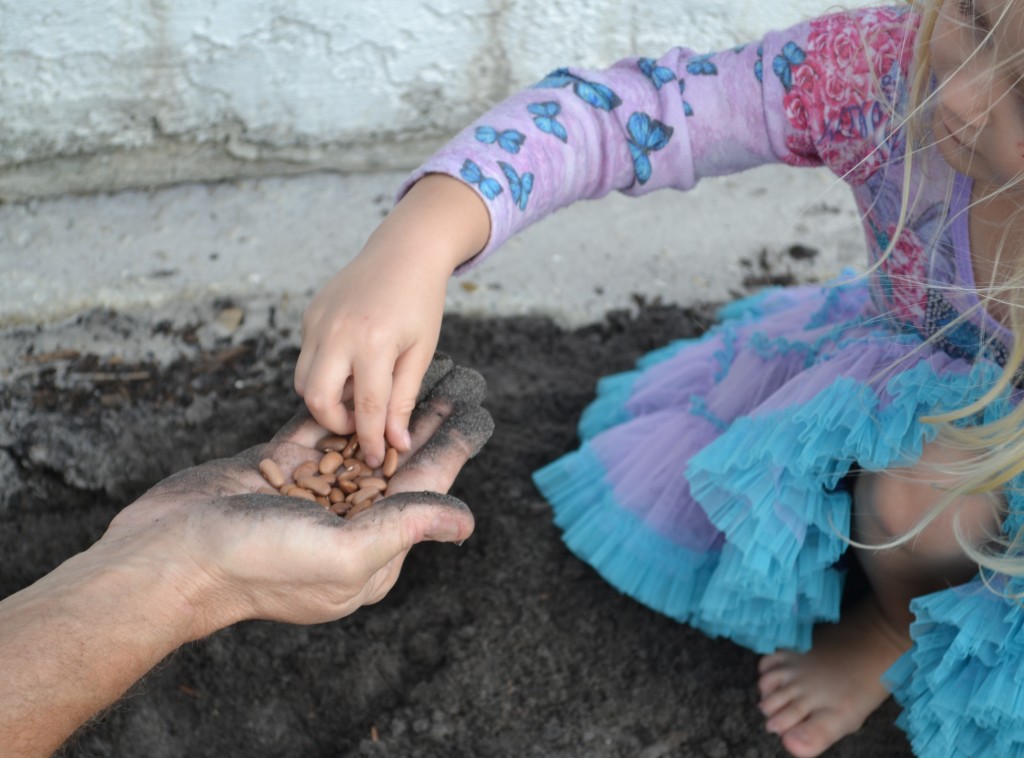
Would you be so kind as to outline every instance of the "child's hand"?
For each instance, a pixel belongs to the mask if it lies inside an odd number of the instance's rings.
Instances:
[[[373,249],[368,249],[330,281],[316,296],[304,314],[302,347],[296,368],[294,386],[319,424],[337,433],[350,433],[357,429],[368,466],[379,467],[384,455],[384,439],[403,452],[409,449],[408,423],[423,376],[436,348],[442,318],[447,274],[430,277],[377,264]]]
[[[385,454],[385,441],[403,452],[409,449],[408,424],[423,377],[436,349],[443,313],[447,282],[454,268],[484,248],[489,232],[489,215],[474,190],[447,176],[430,175],[417,182],[373,234],[359,255],[318,293],[304,314],[302,344],[295,374],[295,387],[317,422],[338,434],[357,432],[368,466],[379,466]]]

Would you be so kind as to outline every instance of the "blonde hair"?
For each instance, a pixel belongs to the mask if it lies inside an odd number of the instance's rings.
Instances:
[[[1012,339],[1003,368],[996,381],[980,398],[958,409],[937,412],[920,420],[936,427],[939,443],[964,453],[961,462],[943,465],[943,471],[954,474],[958,484],[949,488],[936,506],[907,533],[888,544],[859,547],[892,548],[914,539],[934,520],[963,497],[986,493],[996,497],[1024,470],[1024,401],[1004,414],[999,413],[1024,365],[1024,250],[1006,252],[1009,224],[996,250],[992,287],[978,293],[981,307],[998,303],[1004,306]],[[930,43],[943,6],[942,0],[907,0],[921,14],[915,45],[913,74],[909,82],[907,109],[900,117],[908,132],[901,208],[896,228],[880,261],[890,255],[904,229],[911,210],[909,192],[914,153],[934,147],[929,120],[932,103],[943,82],[934,83],[930,58]],[[958,518],[954,518],[955,535],[966,554],[984,569],[1010,575],[1024,575],[1024,533],[991,535],[983,546],[975,544],[966,536]],[[984,201],[1022,182],[1017,176],[976,202]],[[980,42],[988,41],[999,24],[1004,22],[1009,2]],[[970,314],[964,314],[928,339],[935,340],[967,318]],[[998,64],[1003,65],[1024,57],[1024,51],[1016,51]]]

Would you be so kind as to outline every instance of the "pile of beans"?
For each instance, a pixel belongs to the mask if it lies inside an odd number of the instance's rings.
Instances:
[[[324,453],[318,462],[308,461],[298,466],[289,479],[274,460],[267,458],[259,462],[259,470],[272,489],[267,491],[314,501],[338,515],[349,519],[368,508],[386,494],[388,481],[397,469],[398,452],[392,447],[388,447],[382,465],[374,470],[366,464],[356,436],[347,437],[331,435],[321,440],[316,447]]]

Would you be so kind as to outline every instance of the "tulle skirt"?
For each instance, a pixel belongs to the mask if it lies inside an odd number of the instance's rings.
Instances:
[[[567,545],[618,589],[661,613],[759,652],[810,648],[813,625],[839,619],[852,498],[843,484],[851,469],[882,470],[913,464],[936,432],[919,418],[942,409],[955,409],[980,396],[1002,369],[986,361],[966,362],[924,343],[920,336],[873,314],[865,281],[850,278],[830,285],[773,289],[723,308],[718,324],[699,339],[678,341],[643,357],[633,371],[603,378],[579,425],[581,447],[534,473],[535,483],[551,504]],[[914,648],[896,663],[886,680],[905,709],[901,721],[919,755],[1024,755],[1024,677],[1024,631],[1017,603],[977,582],[915,600]],[[986,415],[1005,413],[1006,402],[995,404]],[[999,631],[979,636],[979,626]],[[1019,511],[1010,492],[1010,512]]]

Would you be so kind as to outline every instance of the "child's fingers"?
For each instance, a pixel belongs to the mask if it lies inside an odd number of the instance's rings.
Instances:
[[[410,445],[409,426],[410,416],[415,408],[423,379],[434,355],[433,349],[423,351],[411,350],[401,356],[395,367],[392,390],[386,420],[385,435],[388,441],[402,452],[408,451]]]
[[[373,468],[380,466],[383,461],[385,450],[384,432],[387,409],[392,390],[393,357],[390,361],[376,355],[363,361],[358,361],[354,366],[354,389],[353,396],[355,428],[358,430],[359,442],[366,464]]]
[[[346,382],[352,373],[352,368],[346,360],[325,360],[324,351],[319,351],[309,371],[302,396],[313,417],[323,426],[333,432],[340,434],[350,433],[355,427],[355,420],[344,404],[342,396]]]
[[[316,349],[306,344],[303,344],[296,362],[294,373],[293,385],[296,393],[301,397],[304,397],[307,382],[310,370],[316,355]]]

